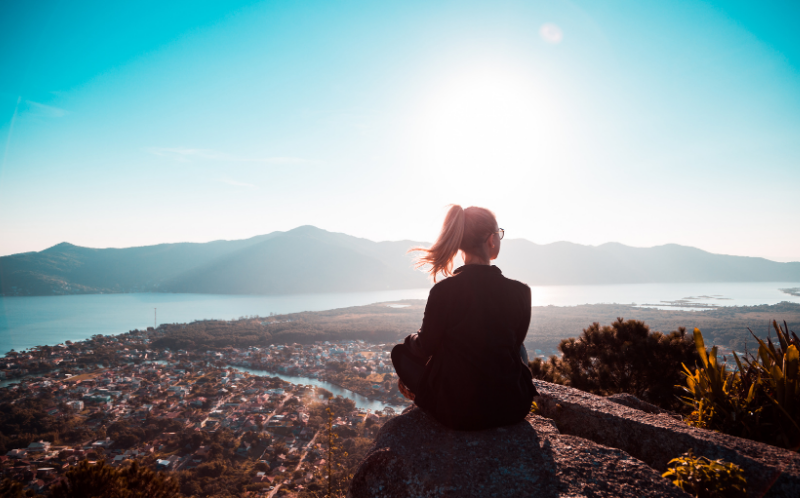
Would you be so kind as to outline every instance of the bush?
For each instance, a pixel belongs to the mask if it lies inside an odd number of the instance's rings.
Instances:
[[[663,408],[675,410],[682,408],[675,385],[682,381],[680,364],[692,364],[699,358],[694,345],[683,327],[666,335],[657,331],[651,332],[644,322],[619,318],[615,323],[601,327],[598,322],[583,330],[581,337],[562,340],[559,347],[563,354],[562,358],[551,357],[547,362],[537,359],[529,363],[533,377],[555,383],[563,384],[585,391],[603,395],[627,393]]]
[[[200,464],[197,468],[196,471],[199,476],[206,477],[220,477],[224,473],[226,469],[226,465],[218,460],[213,462],[208,462]]]
[[[702,334],[698,328],[694,332],[695,345],[702,363],[694,372],[684,365],[685,386],[681,386],[687,394],[682,401],[693,410],[686,422],[692,425],[795,450],[800,448],[800,358],[798,351],[800,341],[794,333],[780,327],[773,320],[773,326],[778,335],[778,348],[769,337],[766,343],[756,337],[759,345],[758,355],[742,360],[734,353],[738,370],[731,372],[717,361],[717,347],[706,350]]]
[[[732,463],[726,463],[721,460],[712,461],[705,457],[695,457],[691,449],[679,457],[672,460],[668,463],[668,469],[662,476],[671,480],[677,486],[689,494],[698,498],[746,498],[746,481],[742,469]]]
[[[118,470],[101,462],[94,466],[83,460],[80,464],[66,472],[65,479],[51,489],[49,495],[52,498],[171,498],[178,497],[178,483],[162,474],[141,467],[135,462],[125,469]]]

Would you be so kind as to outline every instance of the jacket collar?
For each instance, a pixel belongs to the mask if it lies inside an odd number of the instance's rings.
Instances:
[[[485,272],[489,271],[494,272],[498,274],[502,274],[502,272],[497,266],[491,265],[469,264],[471,265],[463,265],[453,271],[453,274],[456,275],[463,272]]]

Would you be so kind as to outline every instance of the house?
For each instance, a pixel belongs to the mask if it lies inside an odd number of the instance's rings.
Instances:
[[[27,449],[29,453],[40,453],[49,451],[51,444],[50,442],[43,441],[39,441],[30,443]]]
[[[105,439],[96,441],[97,442],[92,443],[92,447],[96,447],[109,448],[113,445],[114,441],[110,440],[110,438],[106,437]]]
[[[77,400],[75,401],[71,401],[66,403],[66,405],[70,410],[75,412],[79,412],[83,410],[85,406],[83,401]]]
[[[6,453],[9,458],[22,459],[26,457],[29,450],[25,449],[13,449]]]
[[[264,471],[260,471],[253,477],[252,482],[255,483],[259,483],[264,482],[273,483],[274,479],[274,477],[267,475]]]

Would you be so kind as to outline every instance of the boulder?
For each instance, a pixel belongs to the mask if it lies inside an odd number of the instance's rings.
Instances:
[[[553,420],[561,433],[588,439],[602,445],[619,449],[649,465],[660,472],[666,471],[668,461],[692,448],[696,455],[734,463],[743,469],[747,480],[748,495],[755,497],[800,497],[800,454],[757,442],[706,430],[693,428],[665,413],[650,409],[647,404],[628,395],[612,400],[567,387],[534,380],[539,395],[537,399],[541,414]]]
[[[652,468],[621,450],[601,445],[579,437],[560,434],[553,421],[534,415],[515,425],[494,429],[470,432],[448,430],[419,408],[413,408],[386,423],[380,430],[372,447],[354,476],[348,495],[354,498],[433,497],[662,497],[689,497]]]

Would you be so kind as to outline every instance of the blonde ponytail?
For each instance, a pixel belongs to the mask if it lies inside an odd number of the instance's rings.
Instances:
[[[415,260],[415,268],[420,269],[430,264],[428,271],[436,282],[438,273],[447,277],[453,275],[453,261],[459,250],[471,253],[480,249],[481,242],[496,230],[496,223],[494,214],[487,209],[478,207],[469,207],[465,210],[459,205],[453,204],[447,212],[440,234],[437,239],[430,248],[412,248],[408,252],[419,251],[424,253]]]

